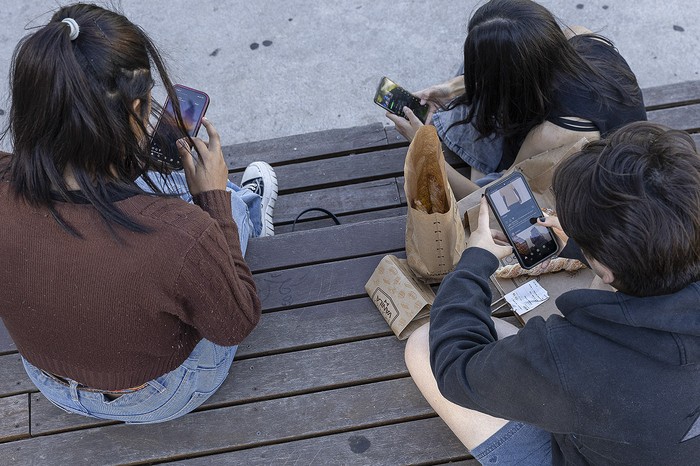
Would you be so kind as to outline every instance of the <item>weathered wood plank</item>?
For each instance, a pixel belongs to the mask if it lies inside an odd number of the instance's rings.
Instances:
[[[377,209],[400,207],[401,203],[397,184],[394,178],[329,188],[321,190],[287,194],[278,198],[274,213],[275,224],[292,223],[299,214],[308,208],[321,207],[337,215],[341,215]],[[303,217],[309,219],[323,217],[324,213],[310,212]]]
[[[355,153],[312,161],[279,166],[275,168],[278,184],[278,190],[281,195],[291,192],[303,191],[359,182],[403,175],[405,158],[407,151],[407,147],[396,148],[369,152]],[[445,157],[446,161],[454,166],[466,165],[461,159],[452,153],[446,153]],[[229,179],[237,185],[241,184],[242,172],[229,173]]]
[[[375,180],[381,178],[394,177],[403,173],[406,148],[394,149],[348,155],[315,161],[280,166],[275,168],[278,184],[278,190],[281,195],[291,192],[297,192],[303,190],[318,189],[361,181]],[[235,184],[240,185],[242,174],[237,173],[228,176]]]
[[[375,269],[383,255],[376,255],[360,258],[340,261],[258,274],[254,278],[262,304],[264,313],[284,308],[305,306],[340,300],[367,296],[363,286]],[[397,257],[405,257],[405,254],[397,253]]]
[[[694,104],[675,108],[666,108],[648,112],[648,119],[653,122],[660,123],[672,128],[684,130],[692,132],[700,132],[700,104]]]
[[[27,394],[22,394],[9,397],[0,398],[0,442],[4,442],[21,438],[28,437],[30,433],[29,428],[29,403]]]
[[[18,353],[15,353],[2,356],[0,356],[0,397],[4,397],[37,390],[27,376]]]
[[[287,351],[365,338],[371,338],[392,334],[389,327],[369,297],[360,298],[284,311],[272,312],[263,314],[259,325],[239,346],[236,357],[254,357],[276,352]]]
[[[0,457],[5,465],[45,464],[102,465],[171,460],[312,437],[327,433],[361,429],[432,416],[433,412],[409,377],[375,383],[192,413],[170,422],[150,425],[133,425],[119,424],[60,434],[30,438],[0,445]]]
[[[405,217],[392,217],[368,222],[343,224],[330,230],[314,230],[295,232],[290,234],[251,239],[246,254],[246,261],[253,272],[284,267],[297,266],[326,261],[399,250],[404,248]]]
[[[16,351],[16,346],[12,340],[5,326],[0,318],[0,354],[14,352]]]
[[[387,146],[386,132],[380,123],[369,124],[371,125],[322,131],[241,144],[227,146],[223,147],[224,156],[230,171],[240,170],[245,168],[251,162],[261,160],[274,165],[285,163],[296,162],[343,153],[366,150],[377,147],[383,147]]]
[[[696,103],[700,102],[700,81],[685,82],[648,88],[642,90],[645,104],[647,110],[653,110],[659,108],[684,105],[690,103]]]
[[[406,206],[384,209],[380,209],[354,214],[343,215],[337,216],[342,224],[349,224],[379,219],[384,219],[392,217],[406,216]],[[296,231],[305,231],[315,229],[322,229],[330,227],[335,227],[335,223],[327,217],[316,220],[305,220],[301,219],[296,225],[294,230],[292,230],[292,224],[276,225],[275,230],[276,234],[290,233]],[[333,230],[326,230],[326,234],[332,234]]]
[[[251,464],[336,465],[429,464],[458,461],[462,466],[479,466],[478,462],[471,458],[467,450],[439,418],[429,418],[399,424],[354,431],[274,445],[204,457],[167,464],[187,466],[206,466],[213,463],[246,465]]]
[[[392,336],[294,352],[234,361],[229,377],[211,398],[201,408],[254,402],[275,397],[287,396],[400,377],[409,375],[403,360],[404,343]],[[33,435],[61,432],[105,423],[103,421],[64,412],[45,400],[41,394],[34,394],[32,398],[31,419]]]

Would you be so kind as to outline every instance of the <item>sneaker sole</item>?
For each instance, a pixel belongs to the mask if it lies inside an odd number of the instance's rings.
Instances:
[[[261,236],[274,236],[273,212],[275,207],[278,193],[278,187],[277,178],[273,168],[265,162],[254,162],[253,164],[259,168],[263,182],[264,190],[264,195],[262,201],[262,209],[263,217],[262,221],[263,225]]]

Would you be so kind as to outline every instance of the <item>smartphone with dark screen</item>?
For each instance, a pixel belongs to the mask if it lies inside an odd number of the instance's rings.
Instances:
[[[176,140],[186,136],[177,125],[172,103],[170,99],[166,99],[162,114],[155,128],[151,141],[150,151],[153,158],[162,162],[169,168],[179,170],[183,167],[176,145]],[[201,91],[177,84],[174,87],[187,134],[191,137],[195,137],[199,130],[210,101],[209,96]]]
[[[383,77],[380,82],[374,98],[374,102],[381,107],[390,112],[405,118],[403,108],[406,107],[410,108],[421,122],[425,123],[429,110],[428,105],[421,105],[419,99],[386,77]]]
[[[530,269],[541,262],[557,254],[559,248],[551,229],[536,224],[531,221],[543,215],[542,211],[536,201],[531,190],[522,174],[517,171],[489,186],[485,191],[485,196],[501,227],[513,248],[517,260],[524,269]]]

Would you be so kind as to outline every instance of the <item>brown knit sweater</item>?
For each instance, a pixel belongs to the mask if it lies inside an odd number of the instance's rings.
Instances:
[[[28,361],[45,371],[70,378],[90,387],[102,389],[120,389],[137,386],[173,370],[183,362],[197,343],[204,338],[221,345],[237,345],[251,332],[259,320],[261,307],[250,271],[242,257],[236,223],[231,219],[230,192],[212,191],[195,196],[195,206],[176,199],[138,195],[116,202],[119,208],[138,222],[152,229],[151,234],[135,233],[119,228],[120,243],[114,240],[93,207],[89,204],[57,203],[57,211],[84,239],[77,238],[64,231],[46,210],[31,207],[15,196],[6,180],[0,180],[0,314],[19,351]]]

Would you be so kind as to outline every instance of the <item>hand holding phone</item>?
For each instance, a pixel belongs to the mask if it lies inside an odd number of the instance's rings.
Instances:
[[[477,229],[470,234],[466,247],[477,247],[493,253],[499,260],[511,254],[513,250],[511,246],[498,243],[508,239],[504,239],[498,238],[490,228],[489,215],[489,208],[486,200],[482,198],[480,206]]]
[[[214,190],[226,190],[228,178],[228,169],[222,153],[220,137],[215,127],[207,119],[203,119],[203,124],[208,135],[208,143],[198,138],[192,139],[199,154],[199,159],[195,159],[186,145],[179,145],[180,153],[189,190],[192,195],[196,195],[202,192]]]
[[[519,172],[515,172],[485,189],[485,197],[509,242],[513,247],[513,252],[523,269],[530,269],[541,262],[555,255],[558,251],[559,247],[550,228],[538,224],[531,220],[541,217],[543,213],[536,201],[523,175]]]
[[[421,105],[419,98],[413,95],[386,77],[383,77],[380,81],[379,85],[375,94],[374,101],[379,106],[392,113],[407,119],[404,113],[404,107],[411,109],[418,119],[425,124],[427,116],[430,110],[427,104]]]
[[[150,151],[153,158],[160,161],[169,168],[178,170],[183,168],[182,162],[176,142],[187,135],[193,137],[197,135],[209,104],[209,97],[206,93],[176,83],[174,87],[186,133],[178,126],[172,102],[167,98],[163,108],[163,112],[157,124],[151,139]]]

